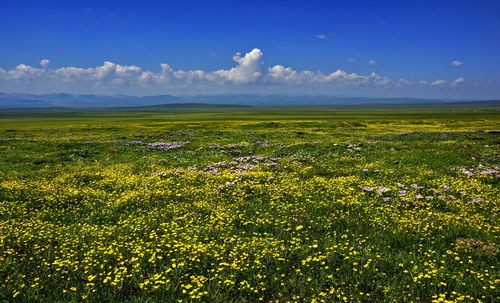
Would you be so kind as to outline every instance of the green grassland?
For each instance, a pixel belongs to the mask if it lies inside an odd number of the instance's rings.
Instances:
[[[494,302],[499,300],[499,160],[500,128],[498,107],[388,107],[328,108],[223,109],[146,111],[28,112],[0,113],[0,301],[9,302]]]

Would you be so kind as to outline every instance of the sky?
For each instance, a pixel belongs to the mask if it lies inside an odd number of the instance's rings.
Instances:
[[[463,1],[269,1],[70,1],[43,1],[1,0],[0,5],[0,92],[149,95],[164,94],[184,95],[197,94],[296,94],[377,97],[408,97],[462,99],[500,99],[500,1],[477,0]]]

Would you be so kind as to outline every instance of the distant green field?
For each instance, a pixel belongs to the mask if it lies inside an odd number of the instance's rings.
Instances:
[[[266,120],[388,120],[411,119],[434,120],[459,120],[500,119],[500,109],[494,106],[482,107],[475,109],[470,109],[466,107],[446,107],[422,106],[418,107],[414,106],[397,107],[393,106],[380,106],[378,107],[345,107],[323,108],[263,108],[215,110],[210,109],[193,111],[187,110],[174,110],[157,112],[143,111],[114,111],[110,110],[90,111],[32,113],[30,111],[24,112],[18,108],[13,114],[8,110],[0,111],[0,128],[19,127],[29,127],[45,125],[81,125],[82,123],[111,124],[122,122],[131,123],[181,121],[189,121]]]
[[[213,109],[152,112],[106,111],[34,113],[0,113],[0,302],[494,302],[499,300],[500,198],[499,181],[500,119],[498,107],[399,107],[235,109]]]

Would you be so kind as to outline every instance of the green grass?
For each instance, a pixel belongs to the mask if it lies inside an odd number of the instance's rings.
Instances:
[[[218,302],[440,302],[492,302],[498,300],[499,201],[498,176],[499,109],[399,108],[298,108],[147,112],[100,112],[0,115],[0,302]],[[155,142],[183,142],[180,148],[165,150],[145,144]]]

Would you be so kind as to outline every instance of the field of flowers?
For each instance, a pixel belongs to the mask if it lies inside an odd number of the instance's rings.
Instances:
[[[426,302],[499,302],[499,217],[500,211],[499,122],[491,118],[463,119],[457,114],[446,119],[424,120],[407,115],[391,120],[330,119],[174,121],[148,120],[104,122],[105,118],[76,122],[32,122],[14,124],[4,119],[0,126],[0,301],[11,302]]]

